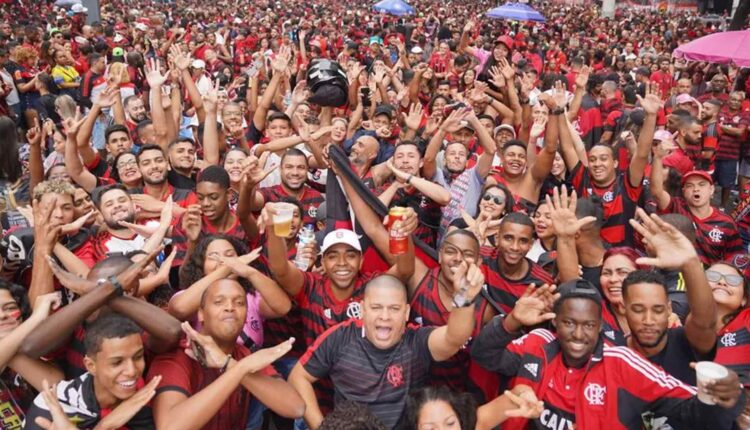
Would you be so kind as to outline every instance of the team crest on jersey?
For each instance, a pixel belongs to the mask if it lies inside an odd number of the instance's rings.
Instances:
[[[723,346],[728,347],[732,347],[737,345],[736,337],[736,333],[726,333],[721,337],[720,341]]]
[[[723,237],[723,232],[716,227],[714,227],[708,234],[708,236],[714,244],[715,243],[720,243]]]
[[[361,319],[361,307],[360,303],[355,301],[348,304],[346,311],[346,314],[348,318],[353,319]]]
[[[603,194],[602,199],[603,201],[608,203],[613,201],[614,199],[614,194],[612,191],[608,191]]]
[[[312,206],[308,209],[308,213],[309,217],[314,218],[316,218],[317,212],[317,207]]]
[[[388,382],[393,388],[397,388],[404,384],[403,366],[396,364],[392,364],[394,365],[389,366],[386,372],[386,377]]]
[[[423,319],[420,315],[420,317],[415,317],[415,321],[418,325],[422,326],[423,324]]]
[[[607,388],[595,383],[589,383],[584,390],[584,396],[588,403],[593,406],[603,406],[606,392],[606,389]]]
[[[332,319],[332,312],[330,308],[326,308],[325,310],[324,308],[324,315],[328,320]]]
[[[739,123],[741,118],[739,117],[741,116],[734,116],[732,119],[733,123],[737,124],[738,123]]]

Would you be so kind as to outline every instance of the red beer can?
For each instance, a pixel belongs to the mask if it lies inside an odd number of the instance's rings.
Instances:
[[[408,209],[401,207],[394,207],[389,210],[388,219],[389,243],[389,250],[392,255],[402,255],[407,253],[408,249],[408,239],[406,235],[399,235],[397,231],[392,228],[397,220],[403,220]]]

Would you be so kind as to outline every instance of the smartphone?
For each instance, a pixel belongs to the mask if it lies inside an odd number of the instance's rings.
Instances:
[[[457,102],[445,106],[443,109],[443,116],[446,117],[456,110],[461,109],[466,107],[466,104],[462,102]]]
[[[371,105],[370,92],[370,88],[368,87],[363,87],[359,89],[362,95],[363,106],[368,109]]]

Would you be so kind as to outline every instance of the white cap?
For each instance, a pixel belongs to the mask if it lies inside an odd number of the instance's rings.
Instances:
[[[117,33],[113,39],[113,42],[118,43],[124,40],[127,40],[122,35],[118,33],[118,35]]]
[[[325,236],[321,249],[321,253],[325,253],[331,247],[338,244],[346,244],[358,251],[361,252],[361,246],[358,237],[353,231],[346,229],[338,229],[333,231],[332,231]]]
[[[635,54],[631,53],[632,54],[628,54],[625,58],[627,60],[633,60],[637,59],[637,56]]]
[[[71,11],[75,13],[88,13],[88,9],[84,7],[83,6],[82,4],[78,3],[74,4],[73,4],[71,8]]]
[[[411,53],[416,54],[421,54],[424,52],[422,48],[418,46],[414,46],[411,50]]]
[[[241,19],[237,17],[235,17],[233,22],[236,24],[240,24],[242,23],[242,19]]]
[[[144,31],[144,32],[148,30],[148,26],[143,23],[140,22],[135,24],[135,28],[140,31]]]
[[[516,134],[515,130],[511,125],[507,124],[503,124],[499,126],[498,126],[494,129],[493,136],[496,136],[501,130],[505,130],[509,131],[512,135],[514,140],[516,138]]]
[[[192,67],[197,69],[204,68],[205,68],[205,63],[204,61],[199,59],[195,59],[192,63]]]

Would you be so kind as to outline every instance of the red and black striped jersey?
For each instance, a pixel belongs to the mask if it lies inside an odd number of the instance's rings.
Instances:
[[[359,273],[353,284],[351,296],[344,300],[339,300],[333,295],[332,288],[335,288],[327,276],[312,272],[304,272],[304,286],[294,298],[301,309],[305,338],[308,345],[312,345],[318,337],[335,324],[351,319],[361,319],[361,301],[366,283],[382,273],[374,272],[366,274]]]
[[[710,215],[702,219],[692,213],[685,199],[681,197],[672,197],[669,205],[663,212],[668,213],[672,212],[683,215],[692,220],[695,226],[697,249],[700,258],[703,264],[708,265],[724,260],[733,255],[742,252],[742,243],[737,226],[730,216],[713,207]]]
[[[745,308],[718,332],[718,338],[716,354],[714,361],[727,367],[735,371],[739,376],[741,381],[746,388],[750,388],[750,308]]]
[[[721,127],[719,127],[718,140],[718,146],[716,154],[716,160],[739,160],[743,143],[747,136],[736,136],[721,132]],[[734,128],[742,128],[746,129],[750,123],[750,112],[746,112],[742,110],[735,111],[731,111],[727,105],[724,105],[719,113],[718,120],[719,124]]]
[[[582,139],[587,149],[600,141],[602,134],[603,119],[599,102],[593,97],[586,92],[582,100],[578,115],[574,123],[575,127]]]
[[[502,272],[497,258],[485,258],[482,268],[485,276],[485,281],[490,298],[496,302],[505,313],[510,312],[518,299],[522,296],[530,284],[540,287],[544,284],[552,284],[553,280],[552,276],[536,263],[527,258],[526,259],[529,268],[525,275],[519,279],[508,279]]]
[[[303,185],[301,194],[298,199],[302,205],[304,212],[302,215],[302,223],[305,225],[310,224],[316,226],[316,221],[317,209],[325,200],[321,193],[312,188],[307,185]],[[260,188],[259,191],[263,197],[265,202],[277,202],[286,197],[294,197],[287,193],[281,184],[270,187]]]
[[[264,347],[270,347],[275,346],[291,337],[296,338],[291,351],[286,355],[290,357],[300,357],[308,347],[304,335],[301,310],[296,301],[292,300],[292,307],[286,315],[280,318],[266,319],[263,323]],[[273,277],[268,268],[267,248],[264,247],[255,267],[268,276]],[[296,255],[296,247],[292,247],[287,254],[289,260],[293,260]],[[264,239],[261,243],[265,243]]]
[[[629,178],[629,170],[617,173],[614,182],[606,187],[599,187],[594,184],[590,176],[588,168],[580,162],[571,170],[571,183],[575,189],[579,198],[585,198],[595,195],[601,199],[604,212],[604,224],[601,230],[601,236],[603,240],[613,246],[633,246],[634,231],[629,224],[629,220],[634,218],[637,205],[643,190],[642,184],[633,187]]]
[[[439,278],[440,266],[428,271],[415,290],[410,303],[410,319],[419,326],[442,326],[447,325],[450,313],[441,300],[439,292]],[[433,363],[430,369],[430,380],[432,385],[448,385],[451,389],[461,392],[466,391],[470,356],[469,351],[469,343],[455,355],[446,361]],[[475,304],[475,329],[471,336],[476,336],[481,328],[483,315],[488,303],[484,300],[477,300]]]
[[[425,386],[428,381],[428,371],[432,358],[428,345],[428,340],[433,328],[429,327],[417,328],[407,324],[402,339],[394,346],[386,350],[377,349],[367,338],[362,336],[363,325],[360,319],[343,322],[330,328],[312,345],[299,361],[306,371],[316,378],[329,378],[333,383],[336,401],[347,399],[366,405],[389,429],[398,427],[404,416],[407,397],[411,391]]]

